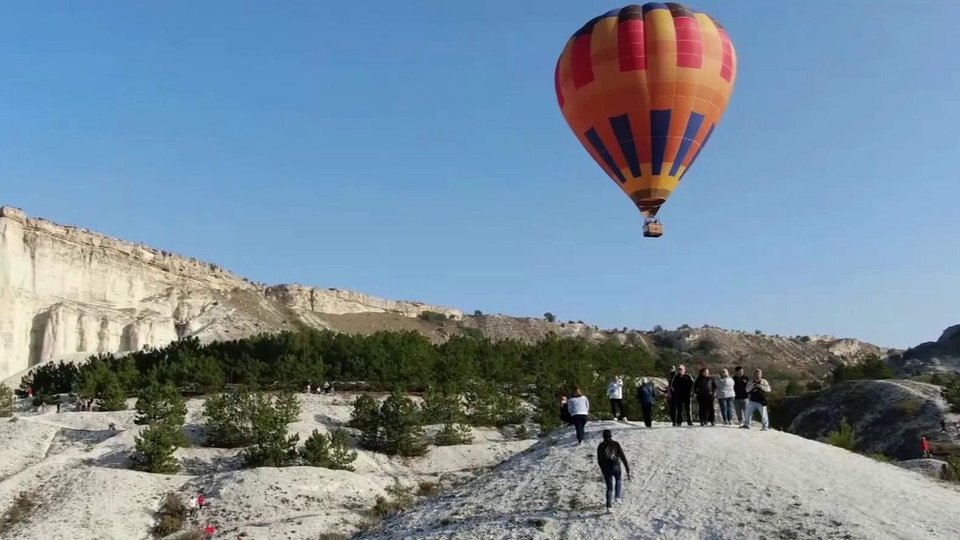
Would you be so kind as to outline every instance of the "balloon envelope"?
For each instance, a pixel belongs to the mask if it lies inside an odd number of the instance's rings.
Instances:
[[[711,17],[675,3],[647,3],[642,6],[632,5],[606,13],[589,21],[570,38],[558,60],[555,72],[555,85],[558,102],[565,120],[591,156],[647,217],[654,217],[698,156],[725,111],[733,89],[737,68],[735,48],[723,27]]]

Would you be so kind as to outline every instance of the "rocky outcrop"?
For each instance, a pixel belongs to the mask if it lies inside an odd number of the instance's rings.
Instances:
[[[391,301],[343,290],[311,288],[297,285],[268,287],[250,282],[218,266],[78,228],[59,225],[43,219],[31,219],[20,209],[1,207],[0,212],[0,381],[48,359],[79,359],[97,353],[122,352],[163,345],[184,336],[196,336],[202,340],[235,339],[259,332],[289,329],[301,325],[326,329],[322,314],[365,313],[398,313],[412,318],[430,310],[458,319],[461,311],[414,302]]]
[[[934,372],[960,372],[960,325],[955,325],[945,329],[937,342],[927,342],[907,350],[902,353],[891,357],[891,363],[900,373],[916,374]]]
[[[941,437],[949,443],[949,437],[940,433],[940,419],[947,414],[946,404],[940,396],[940,387],[908,380],[885,380],[879,381],[861,380],[838,383],[825,390],[784,399],[782,404],[775,404],[774,427],[785,427],[786,431],[816,440],[838,429],[843,417],[852,426],[859,450],[865,453],[880,453],[902,460],[920,458],[920,437],[925,436],[936,443]]]

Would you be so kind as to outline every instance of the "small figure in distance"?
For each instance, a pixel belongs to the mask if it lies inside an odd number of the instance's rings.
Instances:
[[[621,460],[627,474],[627,480],[631,479],[630,469],[627,460],[619,443],[613,440],[611,430],[605,429],[602,433],[603,441],[598,445],[597,452],[598,463],[606,486],[606,513],[611,512],[611,507],[614,502],[618,504],[622,501],[622,474],[620,466]]]

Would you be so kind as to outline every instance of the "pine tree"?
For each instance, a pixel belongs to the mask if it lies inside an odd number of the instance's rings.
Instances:
[[[315,429],[305,441],[303,446],[300,450],[300,457],[309,465],[317,467],[325,467],[329,468],[331,462],[330,447],[330,442],[327,436],[320,433]]]
[[[4,417],[11,416],[13,413],[15,399],[13,391],[10,387],[0,382],[0,417]]]
[[[142,425],[152,424],[163,421],[169,421],[178,425],[183,425],[187,412],[186,405],[182,397],[175,387],[171,384],[161,385],[154,380],[151,384],[140,392],[136,405],[138,414],[135,420],[135,424]]]
[[[434,444],[438,446],[444,446],[463,445],[472,443],[473,437],[470,427],[462,424],[457,424],[447,423],[438,431],[434,437]]]
[[[357,459],[357,452],[350,448],[350,441],[348,433],[341,429],[335,429],[330,436],[330,468],[351,471],[355,470],[351,464]]]
[[[427,451],[427,447],[423,440],[425,435],[419,421],[419,412],[415,404],[400,391],[395,391],[382,403],[380,411],[380,431],[382,432],[381,451],[389,455],[416,456],[422,455]]]
[[[361,433],[360,445],[364,448],[375,451],[381,449],[381,436],[380,405],[370,395],[362,394],[355,399],[354,403],[354,407],[349,425],[359,430]]]
[[[139,470],[152,473],[171,474],[178,472],[180,468],[178,460],[174,456],[176,449],[187,444],[182,429],[182,425],[164,422],[149,425],[135,440],[135,468]]]

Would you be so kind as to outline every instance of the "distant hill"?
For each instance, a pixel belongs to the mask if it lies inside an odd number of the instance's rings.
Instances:
[[[781,337],[709,327],[666,330],[601,329],[588,323],[495,315],[465,314],[464,310],[414,301],[391,301],[352,291],[290,284],[270,286],[242,278],[214,264],[41,219],[32,219],[19,209],[4,206],[0,210],[0,380],[24,373],[29,367],[55,359],[77,360],[97,353],[124,352],[163,344],[192,335],[205,342],[246,337],[256,333],[311,328],[357,333],[405,330],[419,331],[438,343],[458,334],[482,335],[492,339],[540,340],[552,333],[565,337],[616,341],[645,347],[668,363],[761,366],[775,374],[819,378],[837,364],[855,362],[869,354],[887,356],[888,350],[857,340],[818,336]]]
[[[922,373],[939,372],[960,372],[960,325],[955,325],[944,330],[939,339],[934,342],[927,342],[909,349],[901,354],[895,354],[890,357],[890,362],[893,367],[903,374],[917,375]]]

